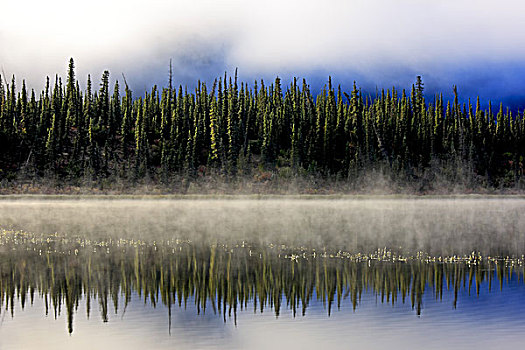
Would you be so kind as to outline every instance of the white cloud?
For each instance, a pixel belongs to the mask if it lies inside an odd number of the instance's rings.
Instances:
[[[518,0],[442,0],[438,1],[416,0],[261,0],[182,0],[178,1],[106,0],[79,1],[49,0],[45,1],[4,1],[0,26],[0,63],[6,71],[28,79],[30,85],[38,86],[46,75],[65,71],[69,56],[75,57],[80,77],[90,72],[96,75],[106,68],[144,76],[148,71],[166,67],[172,56],[180,75],[198,75],[200,70],[217,70],[216,74],[233,67],[256,74],[276,74],[280,71],[302,72],[317,69],[339,71],[349,70],[364,74],[376,75],[390,67],[409,67],[414,70],[432,70],[451,64],[459,65],[474,62],[518,62],[525,59],[525,2]]]

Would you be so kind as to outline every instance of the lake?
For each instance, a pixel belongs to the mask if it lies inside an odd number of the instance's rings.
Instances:
[[[257,349],[296,347],[312,349],[326,346],[369,349],[390,348],[500,348],[521,345],[525,339],[525,267],[525,199],[518,197],[392,198],[384,197],[341,198],[187,199],[53,199],[25,197],[0,200],[0,349],[49,348],[57,349],[110,347],[134,349],[154,348]]]

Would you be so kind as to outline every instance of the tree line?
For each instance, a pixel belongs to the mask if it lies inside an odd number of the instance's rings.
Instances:
[[[381,169],[395,178],[409,180],[431,180],[438,173],[453,180],[460,177],[489,187],[516,186],[524,173],[525,137],[524,113],[514,113],[502,105],[494,109],[489,101],[488,109],[482,109],[479,98],[474,102],[460,103],[454,86],[454,101],[444,101],[442,94],[426,98],[422,79],[418,76],[410,91],[391,89],[377,92],[375,96],[365,95],[354,83],[350,94],[333,85],[330,77],[320,93],[314,96],[305,80],[299,82],[295,79],[284,89],[278,76],[270,85],[257,81],[251,86],[237,80],[237,75],[217,78],[210,87],[200,80],[194,90],[173,86],[171,67],[168,87],[160,88],[155,85],[142,96],[136,97],[124,79],[124,88],[117,82],[110,88],[109,71],[104,72],[97,88],[88,75],[85,91],[81,89],[75,75],[75,64],[71,58],[65,83],[58,74],[52,82],[48,77],[44,90],[37,95],[33,88],[30,92],[23,81],[19,90],[14,76],[9,84],[3,76],[0,81],[0,179],[9,180],[22,177],[55,178],[66,180],[120,178],[133,182],[147,177],[168,184],[175,174],[190,177],[206,174],[215,174],[231,178],[263,169],[289,168],[294,175],[311,174],[351,181],[371,169]]]

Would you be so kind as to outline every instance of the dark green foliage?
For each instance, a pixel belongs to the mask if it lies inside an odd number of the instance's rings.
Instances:
[[[37,98],[33,90],[29,95],[24,81],[18,93],[14,76],[10,84],[0,79],[0,179],[10,179],[20,176],[54,177],[66,180],[116,178],[135,180],[145,177],[168,184],[172,175],[202,175],[207,168],[232,176],[258,166],[262,168],[290,167],[295,175],[309,171],[319,175],[351,180],[370,170],[385,169],[396,179],[404,181],[431,179],[438,175],[457,181],[498,187],[518,185],[524,172],[523,163],[525,155],[525,124],[522,112],[514,114],[501,105],[494,116],[490,102],[488,110],[481,110],[479,98],[475,107],[470,103],[461,105],[454,86],[455,101],[445,102],[441,95],[433,97],[431,104],[426,102],[422,80],[419,75],[409,94],[394,89],[378,92],[374,98],[364,96],[354,83],[350,95],[332,84],[331,78],[318,96],[314,98],[305,80],[300,88],[295,79],[284,92],[279,77],[268,88],[263,81],[251,87],[228,76],[215,81],[210,92],[200,81],[194,92],[173,88],[171,71],[168,88],[159,89],[155,86],[142,97],[134,100],[126,82],[123,97],[117,81],[110,94],[109,71],[103,73],[99,89],[93,95],[90,77],[84,93],[80,90],[71,58],[66,84],[57,76],[51,90],[48,78],[45,90]]]

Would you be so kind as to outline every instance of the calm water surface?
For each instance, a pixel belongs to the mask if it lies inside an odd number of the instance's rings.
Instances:
[[[525,336],[525,293],[523,255],[525,251],[525,200],[468,199],[432,200],[383,199],[379,200],[321,200],[79,201],[0,201],[0,349],[90,349],[105,346],[133,349],[156,348],[253,348],[258,349],[296,347],[311,349],[327,346],[347,348],[437,348],[450,347],[496,349],[522,346]]]

